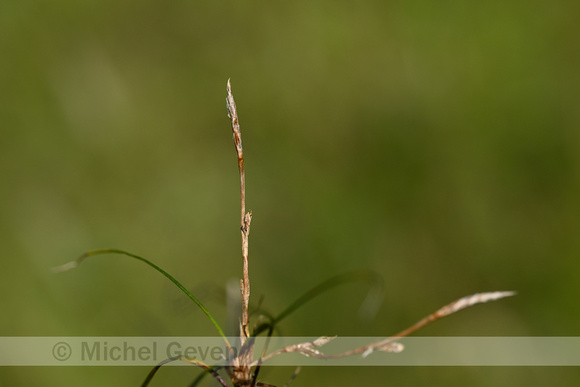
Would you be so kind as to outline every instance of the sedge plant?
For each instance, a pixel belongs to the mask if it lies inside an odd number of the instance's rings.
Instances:
[[[280,322],[315,297],[337,286],[360,281],[370,284],[375,296],[381,291],[381,278],[371,271],[359,271],[347,273],[333,277],[321,283],[298,298],[278,315],[272,315],[258,309],[260,313],[255,323],[250,322],[250,296],[249,257],[248,251],[252,212],[246,210],[245,176],[242,138],[236,105],[231,89],[231,82],[227,81],[227,109],[231,124],[238,165],[240,184],[240,225],[242,252],[242,277],[240,281],[241,311],[239,325],[239,337],[234,347],[220,325],[204,305],[184,286],[170,274],[149,260],[126,251],[117,249],[103,249],[86,252],[75,260],[54,269],[57,273],[74,268],[89,257],[115,254],[141,261],[167,278],[185,294],[206,316],[221,337],[228,352],[226,366],[213,366],[198,360],[180,356],[165,359],[154,367],[148,374],[142,384],[147,387],[158,371],[163,365],[176,361],[188,362],[204,370],[190,385],[197,386],[205,376],[212,376],[220,385],[237,387],[274,386],[260,380],[259,376],[262,365],[273,357],[286,353],[299,353],[305,356],[323,359],[333,359],[358,355],[365,357],[375,351],[383,351],[395,353],[402,351],[404,347],[398,340],[415,332],[429,323],[474,305],[515,295],[514,291],[499,291],[479,293],[464,297],[442,307],[411,326],[388,338],[337,354],[326,354],[319,349],[337,336],[322,336],[317,339],[268,351],[268,340],[259,354],[255,354],[255,339],[262,335],[269,339]],[[297,375],[300,370],[299,366],[285,385],[289,384]]]

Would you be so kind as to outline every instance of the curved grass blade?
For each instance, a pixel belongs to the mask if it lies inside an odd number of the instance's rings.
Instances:
[[[338,354],[334,355],[326,355],[325,358],[329,359],[334,358],[338,358],[360,354],[365,357],[375,351],[381,351],[398,353],[402,351],[404,346],[396,341],[413,333],[430,323],[450,315],[466,308],[479,304],[498,300],[507,297],[515,296],[516,292],[512,291],[496,291],[490,292],[478,293],[463,297],[453,302],[442,307],[411,326],[388,338],[374,343]]]
[[[367,270],[360,270],[341,274],[331,278],[323,282],[311,289],[295,301],[276,317],[272,319],[270,324],[264,324],[256,328],[253,335],[257,335],[267,329],[269,325],[275,326],[283,319],[317,296],[338,286],[352,282],[364,282],[371,283],[372,287],[368,297],[363,306],[367,309],[376,309],[378,304],[380,304],[380,299],[383,287],[383,278],[374,272]],[[374,299],[374,302],[370,303],[368,301]]]
[[[410,327],[394,335],[393,338],[401,338],[409,335],[415,332],[430,323],[457,312],[461,310],[481,303],[485,303],[516,295],[516,291],[496,291],[494,292],[490,292],[478,293],[463,297],[453,302],[442,307],[435,312],[427,316]]]
[[[141,386],[143,387],[147,387],[159,369],[164,365],[171,362],[179,360],[181,356],[176,356],[164,360],[162,361],[153,368],[147,376]]]
[[[203,363],[198,361],[185,358],[181,356],[175,356],[162,361],[153,368],[147,376],[141,387],[147,387],[159,369],[164,365],[174,361],[183,361],[197,366],[203,369],[204,373],[201,375],[211,374],[224,387],[228,387],[224,379],[218,374],[217,370]]]
[[[229,387],[228,386],[225,380],[221,377],[216,369],[205,364],[199,361],[182,357],[180,360],[197,366],[203,368],[205,372],[211,374],[222,386],[227,387]]]
[[[178,281],[172,276],[162,269],[145,258],[139,256],[122,250],[114,249],[101,249],[87,252],[82,255],[75,260],[63,265],[54,268],[53,271],[58,272],[66,271],[75,268],[83,261],[89,257],[97,255],[110,254],[118,254],[127,256],[138,260],[148,265],[166,277],[171,281],[197,305],[207,316],[216,328],[228,347],[231,348],[226,336],[217,322],[209,312],[193,294],[188,290]]]

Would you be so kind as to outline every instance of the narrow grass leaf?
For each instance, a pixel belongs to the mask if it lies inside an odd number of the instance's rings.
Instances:
[[[69,270],[75,268],[83,261],[89,257],[94,256],[108,254],[118,254],[130,257],[138,260],[148,265],[163,275],[171,281],[197,305],[206,315],[217,329],[229,348],[230,345],[223,331],[220,326],[210,313],[193,294],[171,275],[153,263],[146,259],[137,255],[122,250],[114,249],[101,249],[99,250],[89,251],[80,256],[76,260],[57,267],[52,270],[55,272],[60,272]]]
[[[371,284],[371,289],[367,298],[363,304],[366,314],[374,314],[380,303],[380,298],[383,288],[383,279],[377,274],[368,270],[359,270],[338,275],[327,280],[314,287],[301,296],[276,317],[272,321],[271,325],[274,326],[282,320],[308,302],[322,294],[336,287],[353,282],[365,282]],[[261,326],[253,333],[256,335],[262,332],[267,327]],[[369,304],[368,300],[375,300]]]

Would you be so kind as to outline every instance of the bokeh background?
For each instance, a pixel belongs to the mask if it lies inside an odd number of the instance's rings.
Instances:
[[[518,290],[518,297],[469,309],[423,329],[423,336],[580,336],[580,237],[580,51],[577,1],[382,1],[204,2],[187,0],[93,1],[4,1],[0,2],[0,336],[200,336],[216,334],[208,320],[163,277],[136,261],[113,256],[91,259],[72,272],[53,274],[50,269],[88,250],[106,247],[121,248],[147,257],[171,273],[198,295],[220,322],[225,322],[224,288],[241,276],[237,166],[225,104],[225,82],[231,77],[243,132],[247,174],[247,206],[253,210],[250,257],[253,300],[263,297],[263,307],[276,314],[307,289],[334,275],[364,267],[385,277],[385,296],[375,320],[360,320],[356,313],[367,291],[363,284],[346,285],[313,301],[281,324],[282,335],[388,336],[452,300],[479,291]],[[576,368],[412,367],[327,368],[304,368],[295,386],[342,385],[576,385],[580,377]],[[149,370],[144,368],[1,367],[0,385],[139,386]],[[200,372],[192,367],[164,368],[151,385],[185,386]],[[292,369],[267,369],[263,380],[282,386]]]

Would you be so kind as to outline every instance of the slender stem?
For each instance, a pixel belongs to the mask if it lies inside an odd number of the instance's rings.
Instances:
[[[231,120],[233,134],[233,138],[238,160],[238,164],[240,179],[241,232],[242,244],[243,270],[243,278],[241,282],[242,308],[242,330],[241,335],[246,338],[249,337],[248,320],[248,314],[250,291],[250,286],[248,264],[248,238],[250,230],[250,225],[252,217],[251,211],[246,212],[245,197],[245,183],[244,160],[241,135],[236,106],[231,90],[231,84],[229,79],[227,85],[227,96],[226,101],[227,103],[228,115]]]
[[[233,138],[238,160],[238,164],[240,180],[240,196],[241,218],[241,226],[244,227],[245,207],[245,180],[244,163],[242,141],[240,128],[236,106],[231,90],[231,84],[229,79],[227,85],[227,97],[226,101],[227,103],[228,115],[231,120],[233,134]]]

